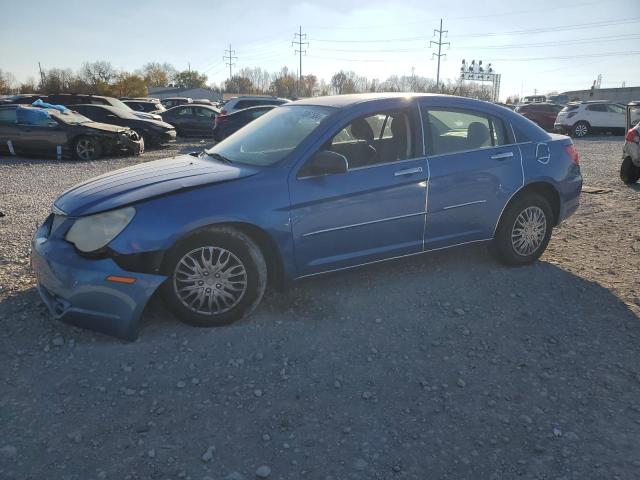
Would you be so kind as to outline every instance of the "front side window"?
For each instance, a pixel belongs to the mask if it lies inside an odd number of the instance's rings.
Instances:
[[[259,166],[269,166],[283,159],[314,131],[328,115],[335,110],[330,107],[299,105],[274,109],[258,118],[228,138],[205,152],[210,155],[216,154],[226,158],[232,162],[244,163]]]
[[[203,108],[194,108],[196,116],[199,117],[211,118],[216,116],[215,112],[211,110]]]
[[[358,118],[352,121],[337,133],[326,145],[325,149],[339,153],[347,159],[349,170],[412,158],[414,150],[413,140],[414,134],[410,115],[408,110],[395,110],[387,112],[373,114]]]
[[[623,106],[616,104],[609,104],[608,107],[609,112],[619,114],[625,114],[626,110]]]
[[[187,108],[182,108],[178,109],[175,113],[176,116],[179,117],[193,116],[194,112],[193,113],[193,108],[189,107],[185,107]]]
[[[508,140],[504,124],[501,120],[483,113],[463,110],[432,109],[423,113],[425,126],[428,130],[427,140],[430,155],[439,155],[494,147],[507,144]]]

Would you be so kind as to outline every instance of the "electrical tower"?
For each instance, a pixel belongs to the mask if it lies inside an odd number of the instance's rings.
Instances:
[[[306,56],[306,49],[304,50],[302,49],[303,45],[308,47],[309,43],[302,40],[306,39],[307,35],[302,33],[301,25],[298,33],[294,33],[294,39],[292,42],[292,46],[297,46],[295,53],[299,54],[299,78],[298,83],[297,96],[300,97],[300,93],[302,82],[302,58],[303,52]]]
[[[450,42],[442,42],[442,38],[443,34],[447,37],[448,31],[443,29],[443,22],[441,18],[440,23],[440,29],[434,29],[434,36],[438,33],[438,41],[430,41],[430,49],[433,44],[438,45],[438,53],[432,53],[432,60],[435,55],[438,61],[437,69],[437,73],[436,88],[439,89],[440,69],[441,57],[447,56],[441,52],[443,45],[450,45]]]
[[[231,50],[231,44],[229,44],[229,49],[225,51],[225,55],[222,57],[225,61],[225,65],[229,65],[229,83],[231,86],[232,78],[232,66],[233,66],[237,65],[233,62],[233,60],[237,60],[238,56],[232,56],[236,54],[235,50]],[[238,81],[238,93],[240,93],[240,85]]]

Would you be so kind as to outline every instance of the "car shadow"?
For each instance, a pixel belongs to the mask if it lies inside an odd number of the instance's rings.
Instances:
[[[520,327],[529,330],[528,323],[543,324],[556,335],[567,335],[579,328],[607,336],[614,346],[615,332],[625,332],[627,327],[640,334],[640,319],[623,301],[606,288],[545,261],[519,268],[509,267],[497,263],[482,246],[469,246],[452,250],[411,257],[305,279],[284,292],[267,291],[264,299],[253,314],[232,326],[210,330],[220,331],[226,328],[268,328],[285,324],[312,328],[350,325],[355,328],[366,328],[378,319],[397,328],[424,328],[447,329],[467,322],[484,331],[495,326],[496,318],[507,320],[506,331],[518,336]],[[98,341],[106,343],[121,342],[108,336],[66,325],[52,320],[33,287],[0,301],[0,319],[7,337],[25,335],[41,338],[57,334],[73,337],[77,343]],[[182,324],[165,306],[157,294],[151,300],[143,313],[140,343],[159,341],[170,334],[196,338],[202,330]]]

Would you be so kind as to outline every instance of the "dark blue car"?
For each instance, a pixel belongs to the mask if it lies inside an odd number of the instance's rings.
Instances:
[[[313,98],[287,104],[273,110],[205,152],[146,163],[105,174],[65,191],[55,202],[53,211],[34,235],[32,260],[42,298],[54,316],[64,321],[130,339],[137,337],[139,318],[149,299],[158,289],[171,309],[184,321],[199,326],[223,325],[249,314],[261,300],[267,284],[282,285],[296,279],[475,242],[488,242],[499,259],[510,265],[525,265],[538,259],[547,246],[553,228],[577,210],[582,182],[577,153],[569,137],[549,134],[519,114],[490,103],[452,96],[403,94],[368,94]]]

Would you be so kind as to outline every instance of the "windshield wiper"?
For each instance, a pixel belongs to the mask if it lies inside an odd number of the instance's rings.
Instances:
[[[208,153],[206,154],[224,163],[231,164],[233,163],[230,159],[218,153]]]

